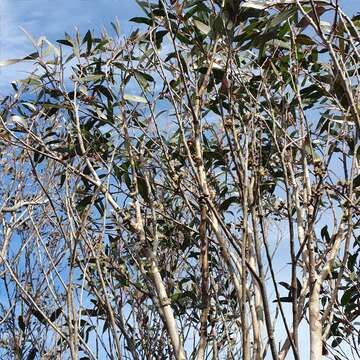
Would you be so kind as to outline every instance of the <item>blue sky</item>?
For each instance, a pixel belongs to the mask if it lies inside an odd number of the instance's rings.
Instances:
[[[118,16],[123,32],[128,33],[131,28],[135,28],[137,24],[131,24],[127,20],[142,13],[135,0],[62,0],[58,2],[51,0],[0,0],[0,60],[4,60],[23,57],[33,51],[31,43],[20,29],[22,27],[36,38],[44,34],[49,41],[54,42],[58,39],[62,39],[65,31],[70,34],[74,33],[75,27],[79,28],[81,34],[85,34],[88,29],[94,29],[98,34],[103,27],[111,29],[110,22]],[[9,82],[15,79],[25,77],[24,71],[31,69],[31,64],[21,63],[0,68],[0,95],[4,95],[5,89],[10,89]]]
[[[64,32],[73,33],[77,26],[83,35],[89,28],[98,31],[105,27],[110,30],[110,23],[117,16],[122,26],[122,30],[126,33],[137,25],[127,22],[131,17],[141,15],[141,10],[134,0],[62,0],[58,3],[52,0],[0,0],[0,60],[19,58],[32,52],[32,47],[29,41],[20,29],[22,27],[37,38],[42,35],[52,42],[63,37]],[[24,71],[31,69],[31,64],[23,63],[0,68],[1,81],[0,86],[0,94],[10,88],[9,84],[11,80],[25,77]],[[340,4],[348,14],[352,14],[360,10],[359,0],[339,0]]]
[[[20,58],[32,52],[31,43],[20,29],[22,27],[37,38],[43,34],[52,42],[62,38],[65,31],[72,34],[77,26],[83,35],[89,29],[99,32],[104,27],[110,29],[110,23],[117,16],[122,26],[123,33],[127,33],[137,26],[129,23],[128,18],[141,15],[141,10],[134,0],[62,0],[57,3],[53,0],[0,0],[0,60]],[[12,80],[25,77],[24,71],[30,70],[31,65],[19,64],[0,68],[0,95],[4,95],[10,88],[8,84]],[[360,0],[340,0],[342,7],[349,15],[360,11]]]

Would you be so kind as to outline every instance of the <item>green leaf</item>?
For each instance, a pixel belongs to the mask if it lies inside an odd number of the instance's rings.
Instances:
[[[108,320],[106,320],[103,326],[102,334],[104,334],[107,329],[108,329],[110,324]]]
[[[336,337],[332,342],[331,346],[334,348],[338,346],[339,346],[343,339],[342,337]]]
[[[97,85],[93,88],[98,92],[99,92],[109,99],[109,100],[113,100],[113,97],[109,89],[106,87],[102,85]]]
[[[42,314],[41,312],[34,308],[32,310],[31,308],[31,313],[43,324],[47,324],[47,322],[45,318]]]
[[[252,42],[252,46],[259,46],[264,44],[269,41],[273,41],[277,34],[278,29],[274,29],[274,30],[269,31],[256,36],[255,36],[253,41]]]
[[[93,75],[80,78],[76,79],[77,81],[82,82],[96,81],[101,79],[105,76],[103,74],[99,74],[97,75]]]
[[[187,45],[191,45],[193,42],[193,41],[189,39],[188,35],[184,35],[183,33],[179,32],[176,33],[176,38],[182,42]]]
[[[126,71],[127,69],[125,65],[119,62],[113,62],[113,65],[123,71]]]
[[[149,74],[142,72],[138,70],[135,70],[134,73],[136,77],[140,77],[139,76],[143,78],[147,81],[152,82],[154,82],[154,78]]]
[[[23,60],[33,60],[39,57],[39,53],[37,52],[33,52],[35,53],[32,53],[23,58]]]
[[[343,294],[342,298],[341,299],[341,305],[344,306],[348,304],[352,298],[355,292],[353,287],[350,287],[352,288],[346,290]]]
[[[73,47],[73,43],[68,40],[62,39],[58,40],[55,41],[57,42],[64,45]]]
[[[356,272],[351,272],[349,276],[349,277],[351,281],[355,281],[357,279],[358,275]]]
[[[88,205],[92,202],[93,198],[93,196],[91,195],[87,195],[89,196],[85,196],[77,205],[77,210],[79,211],[83,211],[86,207]]]
[[[23,58],[19,59],[14,59],[4,60],[0,61],[0,67],[14,64],[24,61],[35,60],[39,56],[38,52],[35,52],[28,55]]]
[[[347,263],[347,268],[348,266],[349,270],[353,272],[354,270],[354,269],[356,262],[358,254],[358,252],[353,253],[355,254],[349,255],[349,257]],[[351,275],[350,273],[350,277],[351,279]]]
[[[331,240],[330,236],[328,232],[328,227],[326,224],[321,230],[321,236],[323,240],[325,239],[328,244],[329,242],[330,244]]]
[[[124,176],[125,183],[130,191],[132,188],[132,182],[128,172],[126,172],[125,171]]]
[[[225,211],[234,203],[238,203],[239,201],[239,197],[237,196],[232,196],[221,203],[219,211]]]
[[[160,48],[164,37],[168,32],[167,30],[162,30],[155,33],[156,40],[156,44],[157,48]]]
[[[267,8],[269,6],[265,3],[267,2],[251,1],[246,1],[247,2],[243,2],[241,5],[242,8],[250,8],[262,10]]]
[[[314,45],[315,43],[310,37],[304,34],[300,34],[296,36],[296,43],[302,45]]]
[[[283,22],[291,18],[296,12],[296,7],[292,7],[288,9],[283,11],[280,11],[276,16],[272,17],[268,25],[269,28],[272,28],[277,26]]]
[[[291,49],[291,47],[290,43],[277,39],[274,39],[267,42],[266,41],[266,45],[270,45],[276,47],[283,48],[289,50]]]
[[[87,51],[88,55],[90,53],[93,41],[92,36],[90,31],[89,29],[83,39],[82,43],[87,43]]]
[[[59,308],[53,312],[50,316],[50,320],[53,322],[54,321],[59,317],[62,312],[62,310],[63,309]]]
[[[285,288],[290,291],[291,289],[291,285],[285,282],[279,282],[279,284]]]
[[[19,62],[23,61],[23,59],[11,59],[7,60],[1,60],[0,63],[0,67],[3,66],[5,66],[15,64]]]
[[[114,168],[115,177],[120,181],[121,181],[124,170],[120,168],[120,167],[115,164],[114,163],[113,170]]]
[[[147,103],[147,100],[144,98],[140,96],[125,94],[124,97],[124,99],[130,101],[134,102]]]
[[[25,128],[27,127],[27,123],[25,119],[23,117],[16,115],[11,116],[11,121],[18,125],[20,125],[20,126]]]
[[[279,300],[281,302],[289,303],[292,302],[292,298],[289,296],[287,297],[280,297]],[[276,303],[277,301],[277,299],[273,300],[273,303]]]
[[[149,87],[149,82],[153,81],[153,79],[150,75],[137,71],[134,72],[135,76],[135,77],[141,88],[145,89],[146,91]]]
[[[111,22],[111,24],[117,36],[120,37],[120,24],[118,19],[116,16],[115,21],[116,22]]]
[[[24,317],[20,315],[18,318],[18,323],[20,328],[24,333],[26,326],[25,327]]]
[[[151,26],[153,23],[152,19],[144,17],[134,17],[129,20],[131,22],[143,24],[147,24],[147,25]]]
[[[211,30],[209,26],[198,20],[193,20],[193,22],[196,28],[202,32],[203,34],[207,35],[210,31]]]
[[[27,360],[34,360],[38,351],[39,350],[35,347],[33,347],[29,353],[27,357]]]
[[[353,188],[356,188],[360,186],[360,175],[357,175],[353,180]]]
[[[221,15],[218,15],[214,20],[213,18],[211,25],[211,29],[214,34],[222,35],[225,33],[225,29],[223,19]]]
[[[190,19],[196,12],[198,12],[200,7],[199,6],[195,6],[186,13],[185,14],[184,19],[185,21]]]
[[[149,200],[149,196],[146,182],[144,178],[143,177],[139,177],[137,178],[138,184],[139,193],[144,200],[148,202]]]

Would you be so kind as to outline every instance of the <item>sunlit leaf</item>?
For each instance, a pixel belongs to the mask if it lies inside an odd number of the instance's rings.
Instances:
[[[207,35],[210,31],[211,30],[209,26],[198,20],[193,20],[194,24],[198,30],[200,30],[203,34]]]
[[[143,103],[147,103],[147,100],[144,98],[140,96],[134,95],[125,94],[124,97],[124,99],[130,101]]]
[[[101,79],[105,76],[101,74],[97,74],[99,75],[95,75],[87,76],[76,79],[77,81],[82,82],[96,81]]]

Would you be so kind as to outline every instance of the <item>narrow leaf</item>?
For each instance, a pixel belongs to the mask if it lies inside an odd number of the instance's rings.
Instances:
[[[125,94],[124,97],[124,99],[130,101],[143,103],[147,103],[147,100],[144,98],[140,96],[132,95]]]
[[[80,78],[77,79],[77,81],[82,82],[96,81],[103,78],[105,76],[101,74],[98,75],[93,75]]]

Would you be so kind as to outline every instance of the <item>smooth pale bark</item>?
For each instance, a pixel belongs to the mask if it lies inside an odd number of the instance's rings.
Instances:
[[[158,267],[156,256],[156,252],[149,247],[147,247],[147,258],[150,264],[150,271],[157,294],[161,312],[164,318],[165,323],[173,348],[177,360],[185,360],[186,358],[182,342],[180,337],[175,318],[171,305],[171,302],[167,295],[166,289]],[[144,224],[141,211],[141,206],[139,200],[139,194],[138,181],[135,161],[132,150],[132,147],[126,123],[124,121],[123,128],[132,171],[132,184],[134,188],[133,199],[135,204],[136,214],[136,223],[132,225],[133,229],[137,234],[139,241],[143,246],[147,246],[146,235],[144,228]]]
[[[177,329],[176,321],[174,316],[173,311],[170,305],[170,300],[167,295],[166,290],[164,285],[156,262],[152,256],[151,263],[151,272],[159,299],[160,305],[162,308],[163,314],[165,319],[165,323],[174,349],[176,360],[185,360],[186,358],[184,349]]]
[[[310,334],[310,360],[320,360],[322,356],[322,328],[320,312],[320,284],[317,278],[315,284],[311,285],[311,291],[309,303],[309,312]]]
[[[205,358],[208,339],[207,333],[209,308],[209,274],[208,251],[208,241],[206,233],[206,229],[207,207],[204,201],[201,208],[201,222],[199,232],[200,232],[201,248],[201,253],[200,262],[202,278],[201,290],[202,296],[202,309],[200,319],[200,336],[199,349],[197,357],[197,360],[204,360]]]

